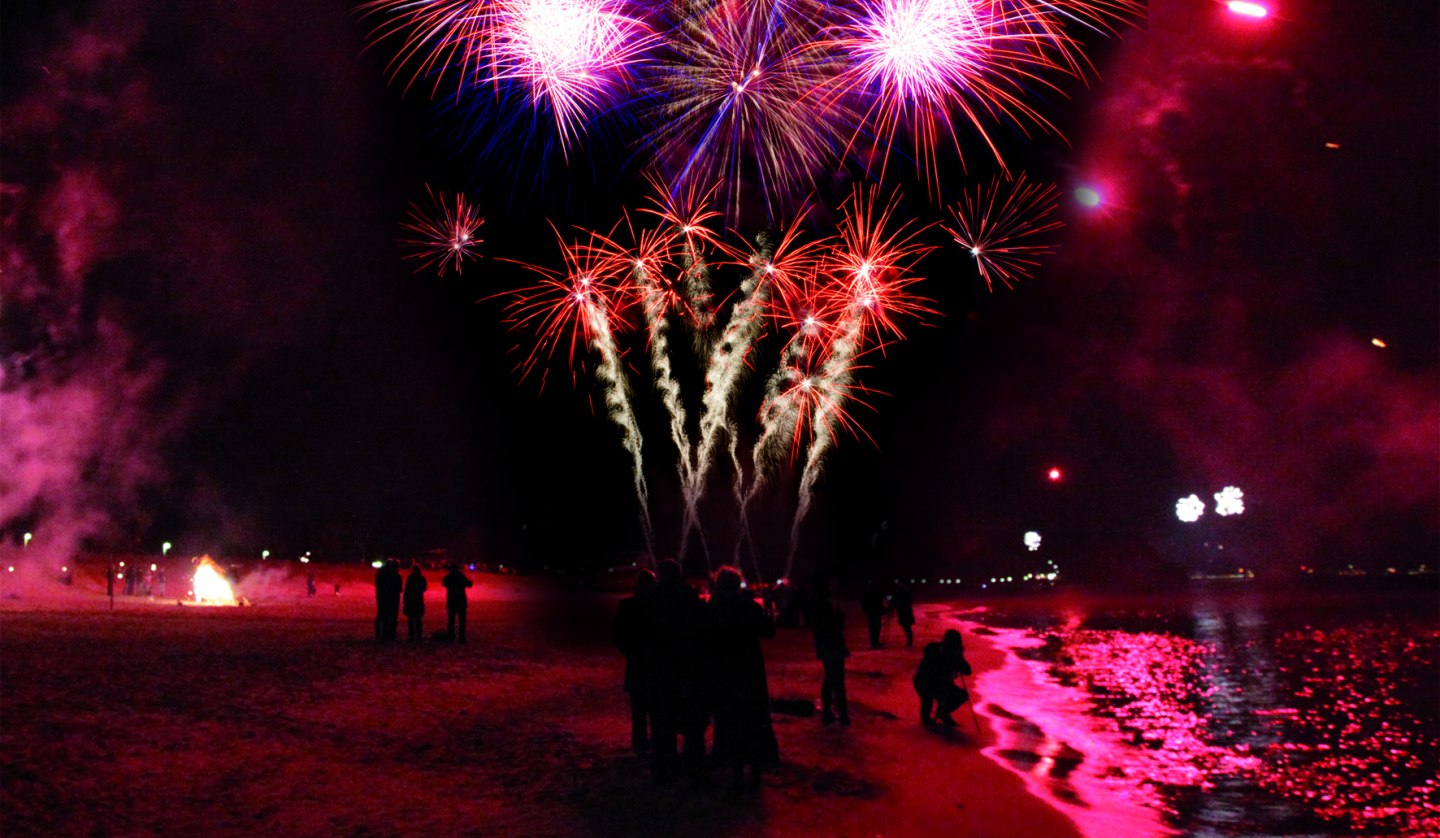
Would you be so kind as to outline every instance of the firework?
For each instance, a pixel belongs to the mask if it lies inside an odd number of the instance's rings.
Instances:
[[[1245,509],[1242,490],[1238,487],[1232,486],[1226,486],[1221,491],[1214,494],[1215,505],[1214,509],[1217,515],[1224,516],[1244,514]]]
[[[646,23],[629,13],[626,5],[618,0],[505,0],[496,4],[492,27],[489,59],[493,68],[488,79],[497,84],[513,80],[523,84],[533,108],[547,107],[553,116],[562,147],[567,149],[591,117],[617,98],[644,54],[656,40]]]
[[[1177,501],[1175,508],[1177,518],[1182,522],[1191,523],[1198,521],[1205,511],[1205,504],[1197,495],[1192,494]]]
[[[727,183],[727,214],[732,220],[740,214],[743,186],[752,184],[771,218],[792,205],[795,197],[815,187],[814,175],[837,158],[843,143],[842,126],[850,122],[843,99],[827,102],[815,93],[840,69],[839,57],[817,40],[827,5],[813,0],[708,0],[676,27],[669,42],[668,58],[658,66],[653,82],[658,102],[654,109],[652,145],[674,158],[664,161],[676,189],[719,182]]]
[[[427,186],[430,205],[427,209],[412,203],[409,212],[409,217],[403,228],[407,236],[400,243],[413,251],[408,257],[420,263],[417,269],[435,269],[442,277],[451,266],[459,274],[467,257],[480,258],[476,250],[483,241],[475,234],[484,221],[477,208],[460,193],[451,196],[433,191]]]
[[[909,271],[914,263],[933,248],[917,241],[928,226],[915,226],[914,220],[907,220],[891,231],[899,202],[898,194],[893,195],[881,208],[877,202],[877,189],[855,191],[845,203],[835,246],[828,248],[819,269],[833,280],[819,293],[828,298],[820,308],[839,311],[843,320],[855,319],[860,325],[862,335],[903,337],[899,324],[900,318],[935,314],[924,299],[910,293],[909,287],[920,280]]]
[[[962,194],[961,202],[950,209],[954,227],[943,227],[975,260],[977,268],[988,289],[993,291],[994,280],[998,280],[1008,288],[1029,275],[1038,264],[1037,257],[1053,252],[1053,245],[1045,240],[1045,234],[1062,227],[1061,221],[1047,219],[1057,206],[1060,193],[1057,187],[1026,182],[1023,175],[1011,183],[1003,185],[999,178],[993,180],[988,190],[976,187],[973,197],[967,192]]]
[[[556,230],[567,270],[558,272],[531,265],[524,265],[542,277],[540,285],[517,294],[510,307],[512,324],[535,331],[539,339],[521,365],[522,376],[532,372],[544,350],[547,361],[559,345],[567,345],[569,358],[574,364],[577,346],[586,345],[600,357],[594,374],[601,385],[608,416],[621,432],[623,448],[631,455],[633,481],[639,507],[640,524],[649,556],[654,554],[654,533],[649,511],[649,495],[643,460],[643,439],[631,402],[615,331],[624,323],[618,304],[622,294],[617,287],[617,261],[614,257],[613,240],[592,232],[586,244],[567,244]]]
[[[484,58],[494,20],[495,3],[490,0],[433,0],[426,2],[411,0],[371,0],[358,7],[362,17],[384,17],[371,33],[371,44],[398,36],[403,40],[387,68],[392,75],[398,75],[403,65],[414,64],[415,68],[406,88],[423,76],[433,76],[432,94],[437,92],[447,69],[456,68],[458,77],[457,93],[464,90],[466,82],[472,80]]]
[[[1024,534],[1023,541],[1029,551],[1034,552],[1040,549],[1042,542],[1042,538],[1040,533],[1035,531],[1028,531]]]

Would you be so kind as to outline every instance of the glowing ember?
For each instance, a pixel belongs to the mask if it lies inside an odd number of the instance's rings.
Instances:
[[[1177,501],[1175,509],[1177,518],[1182,522],[1191,523],[1198,521],[1205,511],[1205,503],[1193,494]]]
[[[1216,514],[1223,516],[1242,514],[1245,510],[1242,491],[1239,487],[1227,486],[1222,491],[1214,494]]]
[[[220,569],[208,555],[201,557],[192,581],[194,599],[197,604],[226,605],[238,605],[231,586]]]

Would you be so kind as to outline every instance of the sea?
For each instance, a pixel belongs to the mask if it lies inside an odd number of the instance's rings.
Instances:
[[[1355,835],[1440,835],[1440,594],[1432,584],[1419,591],[1265,590],[1235,583],[1148,595],[1106,595],[1076,591],[992,601],[981,607],[957,608],[949,615],[1006,652],[1005,665],[979,675],[975,682],[976,707],[1000,733],[986,754],[1023,777],[1030,789],[1070,815],[1087,835],[1306,836]]]

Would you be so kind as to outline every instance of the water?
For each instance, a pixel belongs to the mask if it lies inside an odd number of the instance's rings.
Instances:
[[[1158,598],[1065,597],[1004,602],[958,616],[1011,652],[1004,668],[981,675],[976,685],[981,707],[1002,734],[988,754],[1025,776],[1033,791],[1049,796],[1090,834],[1291,835],[1440,835],[1440,599],[1434,594],[1283,595],[1246,590],[1204,590]]]

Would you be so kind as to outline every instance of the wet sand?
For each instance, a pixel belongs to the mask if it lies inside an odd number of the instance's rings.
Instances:
[[[816,716],[774,715],[783,761],[756,793],[731,799],[720,770],[711,789],[654,788],[645,765],[628,751],[628,716],[620,683],[622,661],[608,641],[615,596],[556,592],[532,581],[480,574],[472,596],[470,644],[373,642],[373,591],[360,569],[344,580],[338,597],[322,574],[319,597],[305,598],[303,578],[279,575],[245,593],[255,605],[242,608],[182,607],[166,603],[119,597],[113,613],[93,578],[55,596],[0,591],[0,826],[4,834],[567,835],[1078,835],[1076,824],[1048,798],[1032,795],[1023,773],[1002,766],[1024,756],[986,757],[985,749],[1026,750],[992,733],[992,720],[1001,718],[975,683],[980,715],[961,709],[957,730],[922,728],[910,680],[921,646],[944,632],[948,610],[921,608],[916,649],[905,649],[897,628],[888,626],[886,649],[866,650],[859,610],[849,604],[851,728],[823,727]],[[813,702],[821,679],[808,631],[784,628],[766,647],[772,698]],[[982,638],[971,638],[970,655],[980,678],[1007,658]],[[443,600],[430,597],[427,630],[443,625]]]

